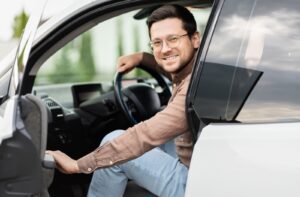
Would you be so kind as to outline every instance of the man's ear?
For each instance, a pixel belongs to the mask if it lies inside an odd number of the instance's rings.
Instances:
[[[197,30],[192,36],[192,42],[193,46],[195,49],[199,48],[201,41],[201,37],[199,32]]]

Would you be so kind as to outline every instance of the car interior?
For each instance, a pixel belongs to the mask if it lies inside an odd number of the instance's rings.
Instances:
[[[40,49],[34,49],[29,68],[25,71],[28,75],[22,84],[21,113],[27,130],[33,131],[32,136],[42,142],[34,143],[39,145],[38,150],[41,150],[41,158],[43,158],[46,150],[60,150],[74,159],[78,159],[97,148],[104,136],[116,129],[125,129],[139,122],[150,118],[166,106],[172,90],[171,81],[164,75],[143,65],[126,74],[116,73],[116,61],[119,56],[139,51],[152,52],[148,45],[149,40],[146,22],[146,17],[160,4],[149,5],[144,8],[132,8],[114,13],[108,16],[98,16],[90,21],[87,27],[83,23],[56,39],[49,38],[50,47],[45,52],[35,52]],[[43,182],[46,196],[48,186],[50,196],[70,196],[79,197],[86,196],[92,174],[76,174],[66,175],[57,170],[45,169]],[[199,30],[202,34],[211,11],[212,1],[203,1],[197,4],[192,1],[181,1],[181,3],[189,8],[196,18]],[[124,196],[144,196],[153,194],[137,186],[130,180]]]

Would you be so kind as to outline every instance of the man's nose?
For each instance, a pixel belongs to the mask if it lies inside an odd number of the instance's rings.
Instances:
[[[161,51],[163,53],[169,52],[171,49],[166,41],[163,41]]]

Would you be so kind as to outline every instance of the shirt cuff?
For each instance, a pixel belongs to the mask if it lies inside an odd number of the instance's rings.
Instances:
[[[94,153],[95,155],[94,151],[89,154],[83,157],[78,160],[77,161],[78,166],[79,168],[79,172],[82,173],[88,174],[91,173],[96,170],[97,166],[96,157],[95,159]]]
[[[113,166],[116,162],[113,161],[118,160],[112,156],[116,154],[112,145],[110,142],[108,142],[103,145],[99,147],[95,150],[87,155],[77,160],[77,164],[79,169],[79,172],[82,173],[88,174],[93,172],[94,171],[98,168],[101,168]]]

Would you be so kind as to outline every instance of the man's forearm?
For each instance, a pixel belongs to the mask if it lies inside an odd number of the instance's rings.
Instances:
[[[141,60],[141,64],[147,67],[149,67],[158,71],[171,80],[171,75],[163,70],[157,63],[153,55],[149,53],[143,52],[141,52],[142,59]]]

